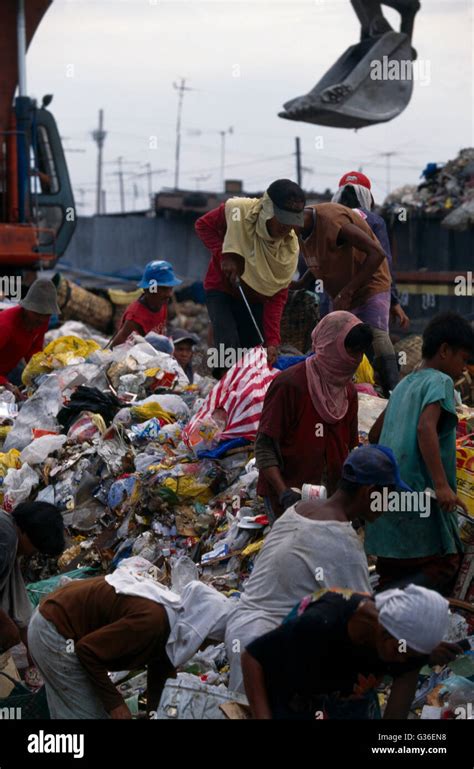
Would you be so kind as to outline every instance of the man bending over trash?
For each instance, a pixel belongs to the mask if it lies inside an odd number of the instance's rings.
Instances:
[[[149,573],[153,565],[141,557],[122,560],[116,571],[109,575],[71,582],[45,598],[33,615],[28,632],[30,652],[45,681],[48,705],[52,719],[131,719],[130,710],[109,677],[108,671],[133,670],[147,666],[148,680],[148,710],[156,708],[165,682],[177,666],[183,664],[195,653],[206,639],[223,640],[226,616],[232,602],[215,590],[197,581],[190,582],[179,596],[156,582]]]
[[[386,674],[393,680],[383,719],[406,719],[416,690],[419,670],[425,664],[444,664],[463,651],[455,644],[441,643],[448,629],[448,601],[439,594],[420,586],[410,585],[403,590],[397,589],[381,592],[374,598],[364,593],[338,589],[320,591],[303,599],[294,609],[281,626],[249,644],[241,657],[246,692],[254,718],[296,720],[381,718],[376,688]]]

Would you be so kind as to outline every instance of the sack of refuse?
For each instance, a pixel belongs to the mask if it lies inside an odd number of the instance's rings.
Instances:
[[[20,458],[22,462],[31,465],[41,464],[48,456],[61,448],[67,440],[67,436],[63,435],[45,435],[34,440],[29,446],[25,447],[21,453]]]
[[[33,355],[23,371],[22,376],[23,385],[30,386],[37,377],[52,370],[77,363],[84,362],[90,354],[100,348],[98,344],[92,340],[84,340],[74,336],[63,336],[47,345],[44,350]]]

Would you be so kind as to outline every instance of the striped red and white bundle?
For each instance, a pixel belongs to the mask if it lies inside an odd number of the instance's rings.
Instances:
[[[269,369],[265,349],[260,346],[245,353],[240,360],[236,363],[214,387],[207,397],[203,405],[190,421],[183,432],[183,439],[189,446],[189,435],[200,420],[210,419],[217,409],[224,409],[227,415],[226,427],[220,436],[220,440],[227,440],[237,438],[255,439],[257,433],[264,400],[267,389],[275,376],[280,373],[278,369]]]

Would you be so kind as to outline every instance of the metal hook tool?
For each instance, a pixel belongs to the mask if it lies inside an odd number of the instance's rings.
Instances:
[[[235,284],[239,290],[243,300],[247,308],[249,314],[252,320],[259,337],[261,344],[264,345],[264,339],[262,335],[259,327],[251,310],[250,306],[242,288],[239,277],[237,279]]]

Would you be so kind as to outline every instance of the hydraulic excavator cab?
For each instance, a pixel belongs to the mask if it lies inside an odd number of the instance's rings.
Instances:
[[[53,238],[55,256],[63,254],[73,234],[76,224],[76,220],[74,198],[61,139],[53,115],[45,108],[35,109],[32,136],[32,145],[30,156],[34,165],[30,173],[30,194],[32,218],[39,232],[38,239],[39,254],[41,259],[51,254],[51,234]]]
[[[414,53],[409,36],[395,31],[390,31],[377,37],[367,38],[358,44],[349,47],[308,94],[291,100],[284,104],[284,111],[278,115],[286,119],[342,128],[359,128],[391,120],[402,112],[410,100],[413,88],[413,80],[411,66]]]
[[[21,268],[32,268],[52,266],[64,251],[75,229],[76,219],[73,194],[63,149],[56,123],[52,114],[44,108],[37,108],[34,101],[27,97],[17,97],[9,129],[6,133],[0,152],[0,264]]]

